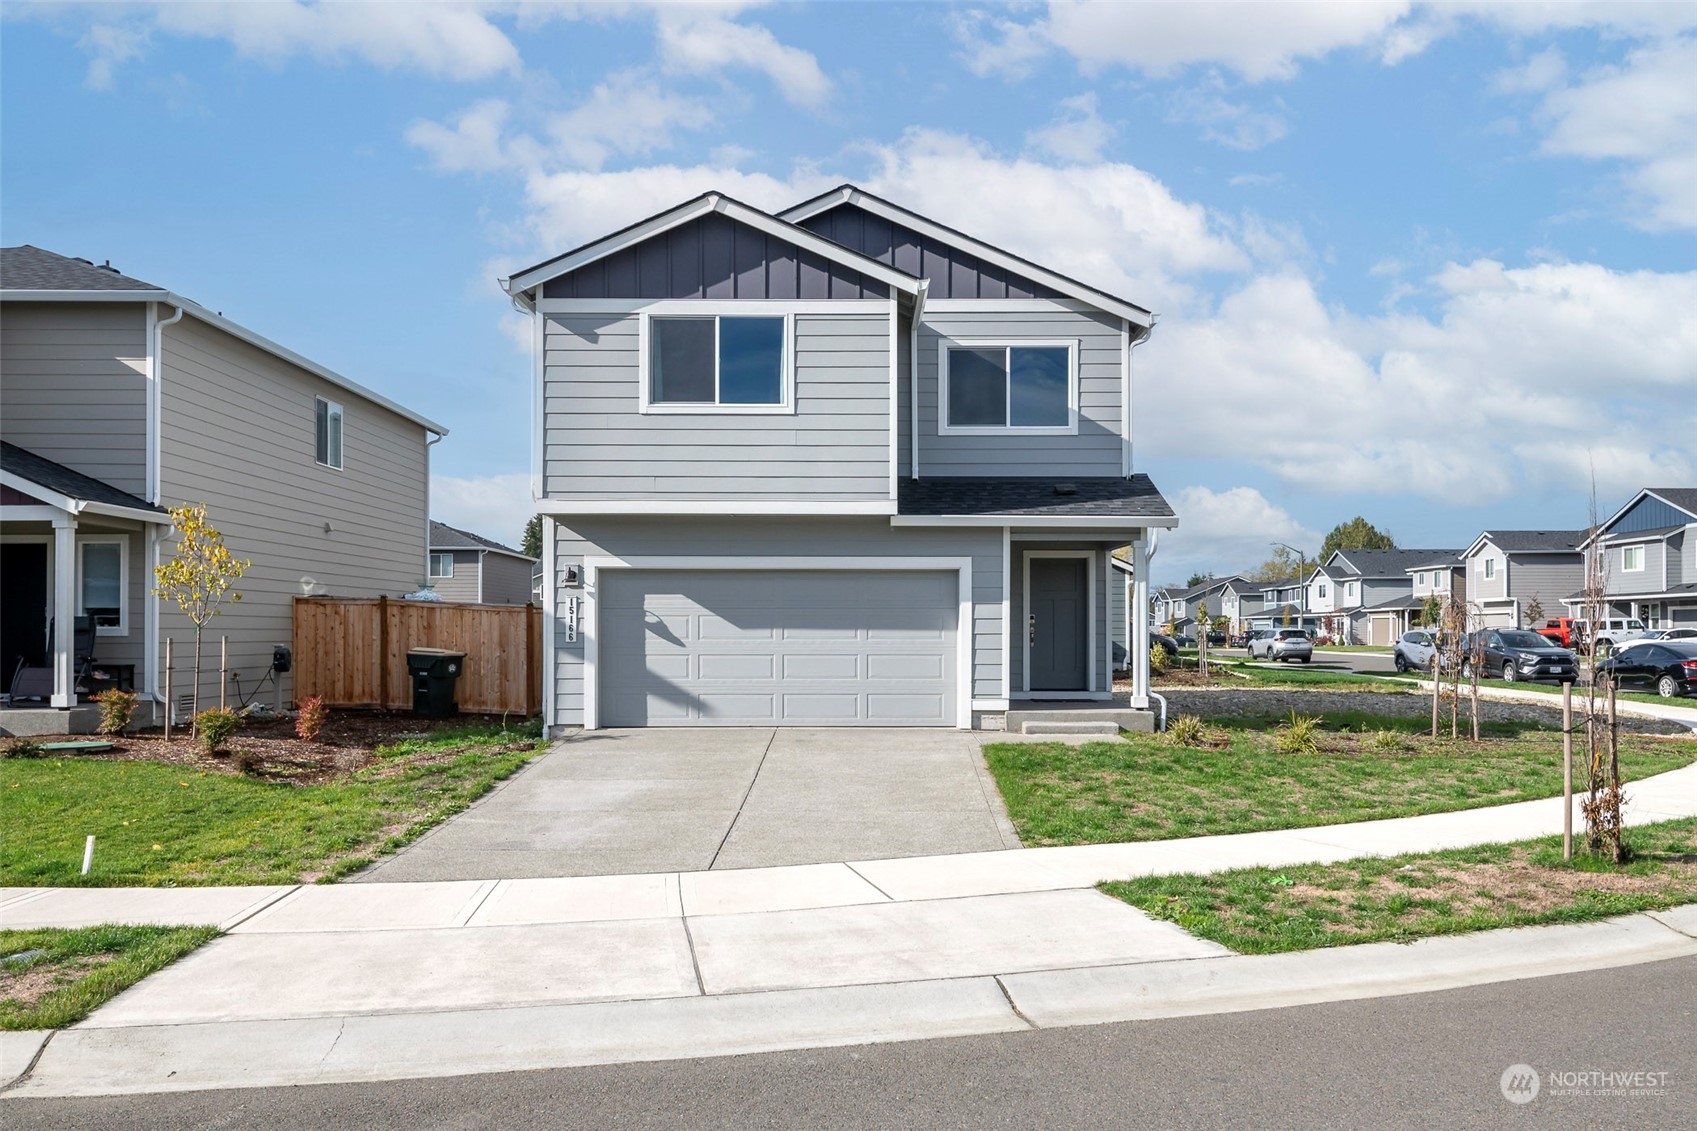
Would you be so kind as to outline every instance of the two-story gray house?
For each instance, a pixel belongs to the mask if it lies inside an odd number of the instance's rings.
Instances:
[[[1116,587],[1111,551],[1128,547],[1134,573],[1145,578],[1150,531],[1177,525],[1172,509],[1132,462],[1131,355],[1154,322],[1148,310],[846,185],[775,216],[712,192],[503,279],[508,294],[534,314],[536,508],[544,517],[546,712],[550,726],[851,725],[993,726],[1021,699],[1109,700]],[[1133,707],[1147,707],[1147,633],[1132,632]],[[1146,580],[1131,604],[1148,609]]]
[[[165,288],[80,260],[27,245],[0,250],[0,666],[0,692],[10,693],[18,670],[52,671],[50,706],[74,709],[87,653],[114,683],[130,683],[155,707],[163,705],[163,643],[175,638],[176,693],[187,692],[192,630],[180,610],[153,594],[153,567],[174,553],[170,506],[200,502],[234,554],[253,563],[236,587],[244,595],[207,628],[212,670],[202,687],[217,702],[217,640],[228,636],[233,696],[249,695],[272,665],[273,647],[292,641],[292,597],[307,594],[353,596],[397,595],[417,588],[425,576],[429,448],[446,429],[355,382]],[[283,700],[292,699],[291,676],[281,675]],[[47,729],[75,727],[88,710]],[[89,634],[78,648],[78,621]]]
[[[1607,616],[1639,618],[1649,628],[1697,626],[1697,488],[1644,488],[1601,526],[1582,546],[1588,554],[1601,554]],[[1566,597],[1572,616],[1584,616],[1584,594],[1577,590]]]
[[[534,573],[539,561],[501,543],[432,519],[429,525],[429,557],[428,586],[443,600],[453,602],[520,605],[531,603],[534,597]]]
[[[1527,609],[1535,603],[1545,617],[1560,616],[1564,600],[1583,585],[1583,555],[1579,548],[1588,532],[1572,530],[1486,530],[1461,554],[1466,566],[1465,591],[1469,607],[1477,609],[1483,627],[1508,628],[1536,627]]]

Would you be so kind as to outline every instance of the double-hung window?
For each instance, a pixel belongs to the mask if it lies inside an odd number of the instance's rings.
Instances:
[[[656,314],[646,316],[644,340],[646,359],[643,412],[787,412],[792,411],[790,321],[785,315],[684,315]]]
[[[429,577],[435,579],[452,578],[454,574],[454,563],[453,554],[448,552],[432,552],[429,557]]]
[[[1482,564],[1482,573],[1484,578],[1488,580],[1495,578],[1497,561],[1493,558],[1484,558]]]
[[[97,540],[91,539],[78,542],[79,565],[78,614],[89,616],[98,635],[127,635],[125,583],[126,547],[124,539]]]
[[[317,463],[339,470],[343,468],[343,407],[338,403],[319,397],[316,399],[315,454]]]
[[[1077,342],[1036,342],[958,341],[941,343],[939,361],[941,387],[938,434],[1016,434],[1041,435],[1077,434]]]
[[[1639,572],[1644,570],[1644,545],[1639,545],[1622,547],[1622,568],[1624,572]]]

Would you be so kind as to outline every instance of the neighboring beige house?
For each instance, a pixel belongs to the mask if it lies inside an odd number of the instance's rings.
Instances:
[[[533,601],[537,559],[478,535],[432,520],[430,524],[430,552],[428,584],[444,601],[520,605]]]
[[[292,597],[303,594],[353,596],[398,595],[418,588],[426,574],[429,448],[447,429],[177,294],[102,266],[27,246],[0,249],[0,477],[0,572],[4,573],[0,691],[10,691],[17,665],[53,668],[51,705],[75,706],[78,662],[74,624],[87,617],[100,670],[132,683],[156,707],[163,703],[162,657],[166,638],[175,639],[176,692],[185,692],[193,632],[177,608],[151,594],[152,567],[173,554],[174,539],[166,507],[200,502],[234,554],[253,563],[238,587],[243,595],[207,629],[211,672],[202,692],[216,697],[218,637],[229,637],[230,692],[248,696],[272,665],[273,647],[291,643]],[[292,698],[290,676],[281,675],[282,700]]]

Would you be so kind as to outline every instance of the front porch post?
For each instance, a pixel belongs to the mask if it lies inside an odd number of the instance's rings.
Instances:
[[[1133,587],[1132,608],[1129,612],[1130,649],[1132,673],[1132,686],[1130,706],[1135,709],[1147,709],[1149,705],[1150,676],[1149,665],[1150,633],[1151,629],[1148,578],[1147,531],[1139,531],[1138,536],[1132,543]]]
[[[54,637],[52,642],[54,681],[51,706],[55,708],[70,708],[76,704],[74,645],[76,553],[75,539],[76,519],[74,515],[64,514],[53,519],[55,540]]]

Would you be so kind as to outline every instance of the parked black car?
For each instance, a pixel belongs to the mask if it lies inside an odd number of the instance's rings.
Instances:
[[[1165,651],[1169,660],[1176,659],[1179,651],[1179,644],[1171,637],[1157,633],[1150,633],[1151,648],[1158,647]]]
[[[1537,681],[1572,682],[1577,678],[1577,661],[1574,651],[1553,645],[1547,638],[1528,630],[1501,629],[1466,635],[1462,643],[1462,678],[1471,679],[1475,648],[1482,654],[1481,677],[1494,675],[1509,683],[1520,680]]]
[[[1697,695],[1697,641],[1671,640],[1653,642],[1619,650],[1598,665],[1598,672],[1611,674],[1621,688],[1649,687],[1665,698],[1687,695]]]
[[[1210,629],[1207,634],[1207,640],[1210,647],[1223,647],[1227,645],[1228,641],[1228,636],[1224,631]]]

